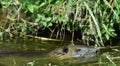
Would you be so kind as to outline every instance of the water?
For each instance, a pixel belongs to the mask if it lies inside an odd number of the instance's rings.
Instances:
[[[113,66],[117,65],[115,66],[120,66],[120,47],[118,46],[111,49],[102,49],[99,55],[100,56],[94,57],[96,58],[84,59],[73,59],[61,60],[52,58],[48,56],[48,53],[54,49],[65,45],[70,43],[68,42],[63,42],[47,41],[43,41],[35,39],[28,38],[30,39],[19,39],[11,40],[0,42],[0,48],[8,48],[12,51],[15,51],[15,53],[0,54],[0,66]],[[119,42],[119,41],[115,43],[118,43],[117,45],[119,45]]]

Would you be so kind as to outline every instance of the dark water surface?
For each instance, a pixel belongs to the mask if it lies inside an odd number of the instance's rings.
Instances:
[[[11,40],[0,42],[0,48],[6,48],[11,51],[13,52],[7,52],[3,54],[0,54],[0,66],[120,66],[120,46],[112,47],[114,48],[108,49],[102,49],[99,56],[95,57],[96,58],[84,59],[79,59],[81,58],[75,59],[59,60],[60,59],[50,58],[48,55],[48,53],[54,49],[65,45],[70,43],[68,42],[63,42],[47,41],[43,41],[32,39],[28,38],[30,39],[19,39]],[[113,43],[117,43],[117,45],[119,45],[120,43],[120,41],[116,42]]]

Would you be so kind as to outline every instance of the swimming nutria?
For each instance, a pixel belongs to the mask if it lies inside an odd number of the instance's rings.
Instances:
[[[50,56],[60,58],[58,59],[62,59],[75,58],[79,58],[77,57],[84,58],[90,58],[95,56],[99,53],[99,49],[92,47],[88,46],[74,45],[68,45],[70,46],[66,46],[59,48],[58,48],[49,53]]]

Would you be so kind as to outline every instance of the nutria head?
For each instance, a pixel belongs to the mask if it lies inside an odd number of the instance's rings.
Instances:
[[[50,53],[51,56],[54,57],[62,57],[63,59],[70,58],[79,58],[77,57],[84,58],[90,58],[95,56],[99,53],[99,49],[93,47],[87,46],[76,45],[72,46],[66,46],[59,48],[56,49],[51,52]]]
[[[65,47],[58,48],[49,53],[51,56],[64,55],[68,53],[69,51],[69,50],[68,46],[63,46]]]
[[[67,54],[69,50],[68,46],[64,46],[62,49],[63,54]]]
[[[72,58],[73,57],[77,57],[86,58],[90,58],[95,56],[99,53],[99,49],[93,47],[87,46],[83,46],[77,45],[72,48],[74,50],[70,52],[72,53],[70,54]]]

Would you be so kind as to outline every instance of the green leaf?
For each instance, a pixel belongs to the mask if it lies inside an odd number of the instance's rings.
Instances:
[[[39,7],[41,7],[47,4],[44,2],[42,3],[41,3]]]
[[[106,31],[107,30],[103,29],[101,31],[102,34],[106,33]]]
[[[43,17],[42,15],[38,14],[37,13],[37,18],[40,19]]]
[[[54,21],[58,19],[57,15],[56,17],[55,15],[52,20]]]
[[[36,22],[40,21],[40,19],[38,18],[36,18],[35,21]]]
[[[50,3],[54,0],[48,0],[49,4]]]
[[[53,25],[50,21],[47,26],[48,27]]]
[[[43,15],[37,14],[37,18],[41,20],[45,21],[46,19]]]
[[[47,18],[46,19],[47,22],[51,21],[51,17],[49,17]]]
[[[111,32],[116,31],[112,28],[109,28],[108,31]]]
[[[39,6],[35,5],[34,6],[34,10],[37,11],[39,10]]]
[[[34,12],[34,5],[30,4],[28,5],[27,6],[28,10],[32,13]]]
[[[47,27],[47,22],[42,22],[42,24],[43,26]]]
[[[50,13],[48,12],[52,9],[50,7],[46,7],[48,8],[44,9],[44,13]]]
[[[63,1],[57,0],[55,4],[58,5]]]
[[[110,35],[106,33],[105,36],[107,40],[108,40],[110,36],[108,36]]]
[[[38,4],[37,5],[41,2],[38,0],[34,2],[36,3],[34,4]]]

